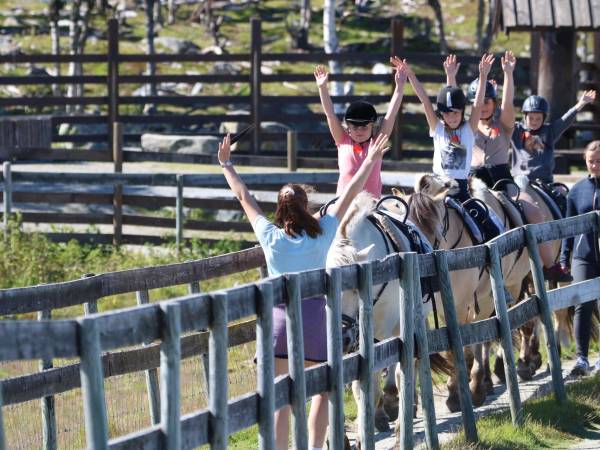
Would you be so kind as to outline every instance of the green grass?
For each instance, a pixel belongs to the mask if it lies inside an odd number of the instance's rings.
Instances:
[[[600,374],[572,384],[567,387],[568,401],[564,404],[558,404],[551,395],[526,402],[524,406],[525,425],[521,428],[517,428],[512,425],[509,412],[498,413],[480,418],[477,422],[477,429],[480,442],[476,445],[469,445],[466,441],[462,432],[453,440],[441,447],[448,450],[469,448],[475,450],[483,449],[502,450],[562,448],[568,443],[583,439],[589,436],[589,432],[600,427]]]

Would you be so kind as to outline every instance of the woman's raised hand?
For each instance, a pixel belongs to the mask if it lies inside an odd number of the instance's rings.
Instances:
[[[507,50],[502,58],[501,56],[501,65],[504,73],[511,73],[513,72],[516,65],[516,58],[511,50]]]
[[[447,76],[456,77],[457,74],[459,70],[461,63],[457,62],[457,58],[455,54],[451,54],[446,57],[446,58],[443,64],[444,69]]]
[[[481,78],[486,79],[487,79],[488,76],[491,70],[491,68],[495,60],[495,58],[493,54],[484,54],[481,59],[479,65],[479,74]]]
[[[218,144],[218,159],[221,164],[230,159],[230,146],[231,148],[230,139],[230,134],[228,133],[224,138],[222,142]]]
[[[386,146],[388,141],[389,136],[380,132],[375,139],[371,138],[369,145],[368,155],[369,155],[374,159],[382,159],[384,154],[389,150],[389,146]]]
[[[323,65],[317,65],[314,71],[314,74],[316,81],[318,87],[326,86],[328,81],[328,73]]]
[[[394,76],[395,83],[397,87],[403,87],[408,75],[407,67],[404,61],[400,60],[397,56],[392,57],[394,58],[390,58],[390,61],[394,67],[395,71]]]

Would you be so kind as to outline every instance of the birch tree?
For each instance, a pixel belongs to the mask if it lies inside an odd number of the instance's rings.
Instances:
[[[86,42],[91,30],[90,25],[91,13],[95,4],[94,0],[73,0],[71,3],[71,11],[69,35],[71,47],[70,52],[73,55],[80,55],[84,53]],[[67,91],[67,97],[81,97],[83,94],[83,85],[79,83],[71,83]],[[77,62],[71,62],[69,65],[69,76],[79,76],[83,74],[82,64]],[[69,112],[77,112],[82,110],[82,105],[71,105],[67,108]]]
[[[433,10],[437,20],[440,38],[440,51],[445,54],[449,53],[448,52],[448,47],[445,35],[445,29],[442,8],[439,0],[428,0],[428,4]]]
[[[154,38],[155,32],[155,5],[160,9],[160,4],[159,0],[145,0],[146,5],[146,29],[147,53],[150,57],[155,54]],[[156,65],[153,61],[149,61],[147,65],[147,75],[154,77],[156,74]],[[151,96],[157,96],[156,82],[152,81],[148,85],[148,91]],[[154,109],[154,105],[152,105],[150,109]]]
[[[336,2],[335,0],[324,0],[323,17],[323,36],[325,53],[330,54],[337,53],[339,49],[337,36],[335,16]],[[331,82],[331,95],[336,96],[343,95],[343,85],[339,82]],[[339,61],[329,61],[329,70],[331,74],[337,74],[342,73],[342,67]],[[334,102],[334,108],[337,114],[341,113],[343,108],[340,104]]]
[[[60,19],[60,12],[64,5],[64,0],[51,0],[49,4],[49,13],[52,54],[57,56],[60,55],[60,32],[58,23]],[[61,91],[60,86],[56,84],[52,84],[53,96],[61,96]],[[55,76],[61,76],[61,66],[60,62],[55,62]]]

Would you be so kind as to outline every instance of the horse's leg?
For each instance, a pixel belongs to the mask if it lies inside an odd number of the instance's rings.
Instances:
[[[535,326],[534,320],[530,320],[519,329],[521,340],[521,346],[517,363],[517,373],[522,380],[527,381],[532,379],[534,372],[530,366],[531,356],[531,338],[534,332]]]
[[[484,385],[486,390],[486,394],[493,394],[494,392],[492,377],[490,366],[490,357],[492,344],[491,340],[483,344],[483,356],[482,354],[483,359],[484,379]]]
[[[555,320],[555,333],[559,351],[559,356],[561,353],[562,346],[568,347],[570,340],[569,312],[567,307],[563,309],[554,312]],[[539,348],[539,342],[538,345]]]
[[[476,407],[481,406],[485,401],[486,393],[486,389],[484,381],[484,372],[482,356],[483,348],[482,344],[476,344],[472,346],[471,352],[473,357],[472,367],[470,373],[470,388],[473,404]]]
[[[383,395],[383,409],[390,421],[396,420],[398,416],[399,406],[398,390],[396,382],[396,368],[397,364],[393,364],[387,368],[387,372],[384,378]]]
[[[532,334],[529,342],[530,350],[530,355],[529,362],[530,366],[534,373],[542,366],[542,356],[539,350],[540,346],[539,339],[539,327],[540,323],[538,318],[535,318],[534,321]],[[560,350],[560,344],[559,346],[559,352]]]
[[[446,400],[446,406],[450,412],[456,412],[460,411],[460,401],[458,393],[458,380],[456,374],[457,371],[453,371],[447,382],[448,396]],[[450,352],[447,352],[446,357],[448,360],[452,360]]]

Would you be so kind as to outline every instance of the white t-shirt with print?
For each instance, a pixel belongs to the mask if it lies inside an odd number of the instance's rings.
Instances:
[[[430,130],[430,135],[433,139],[434,143],[433,170],[434,174],[446,179],[467,179],[471,167],[472,151],[474,143],[474,135],[469,123],[465,121],[457,130],[447,130],[444,125],[444,122],[440,120],[437,125],[433,133]]]

